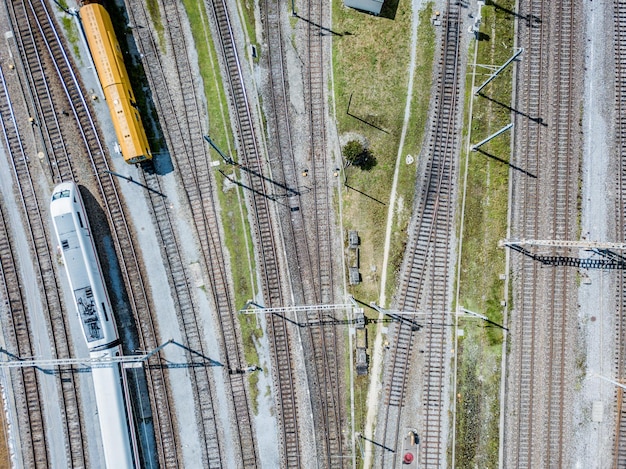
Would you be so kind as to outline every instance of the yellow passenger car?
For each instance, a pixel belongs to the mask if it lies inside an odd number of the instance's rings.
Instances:
[[[126,162],[133,164],[148,160],[152,158],[144,127],[142,123],[118,41],[115,35],[109,14],[101,4],[92,3],[83,6],[80,10],[80,15],[85,33],[101,85],[110,111],[121,152]]]

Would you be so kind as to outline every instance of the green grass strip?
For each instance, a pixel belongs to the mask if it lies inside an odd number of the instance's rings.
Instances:
[[[501,275],[505,273],[505,252],[498,248],[498,241],[506,237],[508,197],[508,181],[510,152],[510,132],[505,132],[480,148],[483,152],[471,152],[468,157],[467,180],[462,251],[459,278],[459,302],[463,307],[486,316],[495,323],[502,324],[503,308],[501,302],[506,296]],[[501,365],[503,333],[501,328],[478,319],[464,318],[459,321],[465,335],[459,338],[457,353],[458,358],[456,408],[456,442],[454,463],[456,467],[497,467],[498,463]],[[469,131],[471,144],[479,142],[511,122],[508,106],[511,101],[512,67],[509,67],[481,91],[490,98],[472,95],[470,73],[466,85],[466,101],[473,100],[473,114]],[[505,0],[496,8],[489,4],[482,8],[482,21],[476,63],[500,66],[513,55],[514,33],[514,16],[508,12],[514,10],[515,4],[510,0]],[[482,84],[493,71],[477,66],[476,86]],[[461,173],[465,171],[465,149],[463,151]]]

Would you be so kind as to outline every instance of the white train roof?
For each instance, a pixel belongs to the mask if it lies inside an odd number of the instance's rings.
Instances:
[[[77,188],[76,184],[72,182],[68,182],[57,185],[54,190],[51,200],[51,212],[52,218],[62,214],[70,213],[72,209],[74,195]]]
[[[90,349],[106,345],[117,340],[117,334],[110,304],[91,237],[87,216],[85,212],[77,185],[72,182],[60,184],[54,189],[51,201],[51,211],[69,282],[73,293],[75,306],[80,320],[85,339]]]

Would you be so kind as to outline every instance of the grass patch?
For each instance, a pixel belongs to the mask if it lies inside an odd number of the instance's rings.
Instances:
[[[245,31],[246,37],[250,44],[256,46],[257,55],[254,59],[257,63],[260,57],[261,49],[256,42],[256,34],[255,11],[255,2],[252,0],[243,0],[238,2],[240,14]]]
[[[466,336],[459,340],[458,352],[464,357],[459,362],[457,390],[457,435],[464,435],[463,444],[457,439],[456,467],[498,467],[499,396],[500,380],[490,378],[499,376],[502,347],[498,344],[484,348],[484,343],[490,341],[486,336],[487,329],[476,323],[465,328]]]
[[[506,238],[508,195],[508,164],[510,153],[510,133],[504,133],[481,147],[482,152],[472,152],[469,157],[461,261],[459,301],[465,308],[485,315],[494,322],[502,325],[503,309],[500,301],[505,298],[504,283],[499,274],[505,274],[505,252],[498,248],[498,240]],[[497,467],[498,461],[500,403],[499,398],[503,329],[472,319],[462,319],[465,336],[459,339],[458,350],[455,466],[460,467]],[[510,122],[510,111],[503,105],[511,102],[512,68],[508,68],[482,91],[485,96],[472,97],[471,76],[466,81],[466,103],[473,99],[473,112],[470,129],[466,118],[466,131],[470,132],[472,144],[492,134]],[[501,65],[513,54],[514,34],[514,16],[508,12],[515,10],[514,0],[504,0],[497,9],[489,4],[482,8],[482,22],[476,63]],[[477,67],[476,86],[480,85],[491,72]],[[465,158],[462,159],[461,175],[465,169]]]
[[[62,26],[65,32],[66,39],[71,46],[75,57],[82,61],[79,48],[79,36],[78,29],[74,20],[73,17],[63,16],[61,18]]]
[[[377,163],[369,172],[351,166],[345,170],[347,187],[343,199],[344,225],[346,229],[358,230],[361,239],[360,256],[362,283],[350,290],[355,297],[366,302],[378,300],[389,199],[403,124],[407,93],[411,38],[411,4],[409,0],[400,0],[394,20],[367,15],[345,7],[339,1],[333,4],[333,29],[346,33],[333,41],[334,88],[338,129],[340,135],[355,134],[365,141]],[[434,47],[434,31],[429,19],[433,7],[430,3],[420,14],[417,57],[409,130],[403,147],[395,211],[390,271],[395,272],[400,264],[406,238],[406,229],[411,214],[416,173],[415,164],[406,165],[404,156],[411,155],[417,160],[424,134],[430,93]],[[388,292],[395,290],[394,282],[389,282]]]
[[[188,15],[195,44],[206,98],[211,138],[223,152],[235,158],[235,148],[230,144],[233,140],[228,113],[228,105],[222,82],[217,56],[212,40],[204,2],[196,0],[183,0]],[[234,285],[235,307],[240,310],[248,299],[254,298],[255,294],[253,274],[254,270],[254,256],[243,193],[241,188],[229,183],[227,179],[219,173],[215,173],[219,200],[226,247],[230,255],[230,264]],[[240,315],[240,322],[244,344],[244,355],[248,364],[258,364],[259,360],[254,340],[262,336],[262,330],[257,327],[255,317],[248,315]],[[257,387],[258,378],[256,373],[248,373],[252,403],[255,413],[258,408],[257,400],[259,391]],[[238,169],[231,167],[221,169],[230,177],[239,179]],[[214,153],[216,159],[222,159]]]
[[[11,460],[9,452],[8,435],[8,427],[7,420],[5,412],[0,412],[0,468],[11,468]]]
[[[345,230],[358,230],[361,239],[360,254],[360,267],[363,283],[351,288],[351,293],[362,302],[378,301],[380,288],[380,274],[383,266],[384,242],[390,195],[403,125],[409,78],[411,35],[411,3],[407,0],[400,0],[393,20],[367,15],[345,7],[340,1],[333,3],[333,30],[346,33],[333,41],[334,98],[339,135],[355,135],[366,143],[377,163],[369,172],[353,167],[346,168],[346,190],[343,197],[343,222]],[[389,299],[395,288],[394,275],[401,263],[407,236],[407,227],[412,211],[416,172],[415,164],[406,164],[405,156],[410,155],[417,161],[425,132],[430,95],[435,39],[434,29],[429,20],[432,13],[432,2],[419,13],[418,42],[410,117],[404,143],[398,183],[391,251],[387,289]],[[367,398],[370,376],[358,376],[354,374],[355,427],[352,432],[364,432],[367,412]],[[374,321],[367,325],[368,337],[368,355],[371,360],[377,325]],[[378,313],[366,311],[367,316],[376,319]],[[357,467],[360,463],[360,453],[357,449]],[[346,362],[354,369],[355,363]]]
[[[146,6],[155,30],[157,34],[159,45],[162,53],[165,54],[166,50],[165,44],[164,29],[162,22],[158,0],[146,0]]]
[[[354,373],[353,391],[354,405],[354,427],[351,433],[358,432],[363,433],[366,425],[367,411],[367,402],[370,380],[372,379],[371,372],[371,368],[374,346],[374,341],[376,336],[378,313],[365,310],[367,337],[367,353],[370,367],[368,375],[360,376],[356,375],[356,357],[353,349],[353,360],[350,364],[349,355],[350,352],[346,346],[346,357],[345,362],[351,365],[345,369],[345,383],[350,383],[350,372]],[[361,467],[362,461],[361,453],[357,442],[356,461],[356,467]],[[349,394],[347,397],[348,400],[346,409],[350,408]],[[371,318],[372,322],[366,320]],[[348,343],[346,336],[346,345]],[[353,345],[355,338],[353,337]],[[381,377],[374,377],[378,379]]]
[[[242,337],[244,348],[244,356],[248,364],[258,364],[259,360],[256,348],[256,341],[262,337],[263,331],[257,324],[255,315],[245,314],[240,316],[240,322]],[[248,373],[247,375],[249,380],[251,396],[251,402],[254,414],[258,414],[258,402],[257,398],[259,393],[258,384],[259,378],[257,373]]]

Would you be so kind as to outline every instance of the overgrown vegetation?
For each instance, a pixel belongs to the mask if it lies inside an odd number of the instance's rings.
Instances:
[[[158,38],[159,46],[162,53],[166,52],[164,32],[164,28],[161,17],[159,5],[157,0],[146,0],[146,6]]]
[[[499,400],[503,331],[501,327],[503,316],[502,300],[507,297],[501,275],[505,273],[505,252],[498,247],[498,240],[506,236],[510,142],[509,133],[504,133],[470,154],[467,160],[468,168],[461,260],[459,303],[466,308],[487,316],[491,323],[469,318],[459,319],[464,332],[457,346],[458,361],[456,407],[456,444],[454,466],[459,467],[498,467],[500,401]],[[466,120],[466,128],[473,144],[492,134],[510,122],[510,114],[512,66],[487,86],[479,96],[473,96],[471,73],[466,82],[466,101],[473,100],[473,114],[470,121]],[[501,65],[513,54],[515,1],[505,0],[496,7],[488,4],[482,8],[482,19],[476,63]],[[491,71],[477,67],[476,86],[482,83]]]
[[[69,16],[63,16],[61,19],[62,24],[66,34],[67,39],[72,48],[74,55],[78,60],[83,60],[80,54],[79,45],[79,36],[78,29],[75,22],[74,18]]]
[[[260,57],[261,49],[256,42],[256,35],[255,8],[256,2],[253,0],[244,0],[239,2],[241,17],[247,38],[256,55],[253,59],[257,63]]]

